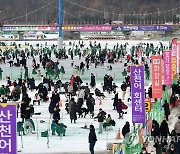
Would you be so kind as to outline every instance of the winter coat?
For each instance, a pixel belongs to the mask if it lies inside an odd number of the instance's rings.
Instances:
[[[70,81],[71,85],[74,85],[75,79],[75,78],[76,77],[72,76]]]
[[[82,98],[84,100],[85,93],[83,89],[82,89],[79,91],[78,98]]]
[[[166,101],[163,106],[164,107],[165,115],[170,115],[170,112],[169,105]]]
[[[26,109],[27,105],[24,101],[23,103],[22,101],[20,109],[21,113],[21,118],[25,118],[26,116]]]
[[[180,119],[177,119],[179,120],[175,123],[174,128],[177,134],[180,134]]]
[[[118,93],[116,93],[114,99],[113,106],[117,106],[118,102]]]
[[[56,104],[59,103],[60,99],[59,93],[55,93],[57,94],[53,94],[51,99],[52,103]]]
[[[167,152],[167,154],[177,154],[176,151],[177,153],[176,149],[172,150],[170,148]]]
[[[59,114],[60,110],[58,109],[57,108],[55,112],[54,110],[53,116],[53,120],[54,119],[57,124],[60,119],[60,112]]]
[[[96,85],[95,76],[93,75],[91,75],[91,81],[90,86],[93,87]]]
[[[121,90],[124,91],[126,91],[127,87],[126,83],[123,83],[121,86]]]
[[[122,129],[122,135],[125,137],[127,133],[131,132],[130,131],[130,127],[129,124],[126,123]]]
[[[163,120],[160,126],[160,136],[164,136],[167,137],[169,135],[167,134],[171,134],[169,132],[169,128],[167,122],[164,120]]]
[[[148,94],[149,98],[152,98],[152,87],[149,87],[148,90]]]
[[[82,98],[78,98],[77,105],[77,109],[80,110],[83,104],[83,99]]]
[[[73,86],[72,85],[68,85],[67,90],[68,88],[68,93],[72,93],[73,91]]]
[[[152,130],[151,135],[155,137],[160,135],[160,131],[159,124],[158,125],[157,121],[153,120],[152,123]]]
[[[117,111],[118,113],[122,113],[122,102],[120,100],[117,105]]]
[[[106,112],[102,111],[98,113],[97,117],[94,118],[98,118],[98,122],[103,122],[106,117],[104,116],[106,116]]]
[[[90,129],[89,136],[89,143],[94,143],[98,140],[97,139],[96,135],[95,130]]]
[[[93,112],[94,110],[94,105],[92,101],[93,98],[92,97],[88,97],[86,103],[87,107],[90,112]]]
[[[70,119],[73,120],[77,120],[76,107],[76,103],[74,101],[71,105],[71,110],[69,111],[70,113]]]

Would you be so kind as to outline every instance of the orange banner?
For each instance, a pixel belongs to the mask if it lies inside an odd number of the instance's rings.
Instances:
[[[152,58],[152,97],[155,98],[162,98],[162,58],[159,54],[158,56],[153,55]]]

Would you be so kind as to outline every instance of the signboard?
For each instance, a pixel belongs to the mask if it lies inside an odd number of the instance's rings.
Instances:
[[[172,51],[170,50],[167,50],[163,51],[164,66],[164,85],[171,85],[172,83]]]
[[[172,27],[167,25],[158,26],[160,25],[156,26],[155,25],[153,26],[113,26],[112,29],[113,30],[128,31],[171,31]]]
[[[151,98],[146,98],[145,101],[145,110],[146,112],[150,112],[151,110]]]
[[[178,42],[177,45],[177,49],[178,55],[177,53],[178,57],[178,73],[180,73],[180,42]]]
[[[144,66],[131,66],[131,88],[132,104],[132,122],[135,123],[145,123],[146,119],[145,114],[145,97],[144,80]]]
[[[177,38],[174,38],[172,41],[172,79],[176,78],[177,72]]]
[[[0,103],[0,154],[17,154],[17,145],[16,130],[17,132],[16,123],[16,105],[14,104],[7,104]]]
[[[155,98],[162,98],[162,60],[161,56],[154,56],[154,55],[151,57],[152,61],[152,97]]]
[[[59,27],[55,26],[4,26],[3,29],[3,31],[58,31]],[[108,26],[102,25],[104,26],[99,25],[97,26],[62,26],[62,30],[65,31],[110,31],[112,30],[112,26]]]

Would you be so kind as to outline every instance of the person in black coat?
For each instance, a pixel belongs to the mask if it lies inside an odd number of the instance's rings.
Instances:
[[[89,152],[90,150],[91,154],[94,154],[94,147],[97,140],[97,139],[94,126],[92,125],[90,125],[89,139]]]
[[[162,147],[166,145],[167,145],[167,137],[169,133],[170,135],[168,124],[166,120],[163,120],[160,126],[160,131],[161,143]]]
[[[118,99],[118,93],[116,92],[114,92],[115,95],[113,104],[114,108],[113,110],[116,110],[117,109]]]
[[[36,89],[35,88],[35,82],[34,78],[30,78],[32,79],[29,79],[30,90]]]
[[[108,81],[108,91],[111,92],[112,90],[112,83],[113,79],[112,76],[109,76]]]
[[[60,112],[59,114],[60,110],[58,106],[57,105],[54,109],[53,118],[54,119],[56,124],[58,124],[58,123],[60,119]]]
[[[59,93],[56,92],[58,91],[54,91],[52,94],[51,101],[54,105],[55,103],[55,105],[59,103],[60,99]]]
[[[101,134],[103,129],[103,121],[104,121],[106,117],[106,113],[107,112],[103,111],[100,107],[98,115],[94,118],[98,118],[99,126],[99,130],[98,134]]]
[[[70,100],[72,101],[71,104],[70,110],[69,110],[71,122],[71,124],[74,119],[74,123],[76,123],[77,117],[76,111],[77,113],[76,108],[77,110],[76,103],[74,100]]]
[[[130,130],[130,126],[129,122],[125,122],[127,123],[123,126],[122,130],[122,134],[124,137],[125,138],[128,132],[129,134]]]
[[[22,90],[22,95],[26,93],[27,93],[27,87],[26,87],[24,82],[23,82],[21,90]]]
[[[23,102],[22,101],[20,109],[22,121],[23,123],[26,117],[26,113],[27,103]]]
[[[89,95],[89,97],[87,99],[86,103],[88,110],[91,114],[94,114],[94,109],[95,101],[93,97],[91,96],[93,95]]]
[[[152,98],[152,84],[148,89],[148,94],[149,98]]]
[[[43,100],[43,101],[47,101],[47,97],[48,93],[47,89],[41,82],[38,86],[38,93]]]
[[[165,113],[164,113],[166,117],[167,122],[168,121],[168,117],[170,114],[169,104],[168,103],[166,99],[165,102],[163,106]]]
[[[91,81],[90,85],[93,89],[94,88],[96,84],[95,77],[93,73],[91,73]]]
[[[118,119],[124,118],[123,117],[122,104],[122,100],[120,98],[118,101],[117,107],[117,111],[119,115],[119,118]]]
[[[155,137],[154,138],[154,144],[155,142],[154,146],[156,149],[156,153],[160,153],[159,152],[160,145],[157,139],[160,135],[160,128],[158,122],[156,120],[152,120],[152,127],[151,136]]]

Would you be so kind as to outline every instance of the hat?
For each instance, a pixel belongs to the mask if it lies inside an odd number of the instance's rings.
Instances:
[[[93,130],[95,130],[94,125],[90,125],[90,129]]]
[[[102,108],[98,109],[101,110],[102,110]]]

